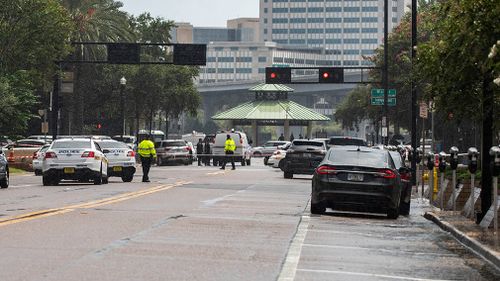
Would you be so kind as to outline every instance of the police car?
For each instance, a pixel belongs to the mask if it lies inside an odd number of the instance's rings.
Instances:
[[[97,185],[108,183],[108,160],[100,146],[92,138],[67,138],[63,139],[58,139],[53,142],[45,153],[42,166],[43,186],[56,185],[62,180],[76,180],[85,182],[90,181]]]
[[[133,178],[136,171],[135,164],[135,152],[125,143],[113,140],[101,140],[103,141],[98,141],[98,143],[105,153],[107,159],[109,160],[107,173],[108,177],[114,176],[121,177],[124,182],[131,182]]]

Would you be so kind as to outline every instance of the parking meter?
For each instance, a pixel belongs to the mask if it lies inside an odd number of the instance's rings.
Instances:
[[[434,153],[430,152],[428,152],[427,154],[426,152],[426,157],[427,161],[426,165],[428,169],[432,171],[434,167]]]
[[[450,154],[450,166],[452,170],[456,170],[458,166],[458,158],[459,150],[457,147],[453,146],[454,147],[451,147],[449,152]]]
[[[471,174],[475,174],[477,170],[478,164],[478,158],[479,154],[478,150],[474,147],[470,147],[468,150],[468,154],[469,162],[468,167],[469,171]]]
[[[490,155],[492,156],[491,169],[493,177],[498,177],[500,174],[500,147],[498,146],[493,146],[490,150]]]
[[[438,167],[440,172],[443,173],[445,172],[446,168],[446,153],[442,151],[442,152],[439,153],[439,163]]]

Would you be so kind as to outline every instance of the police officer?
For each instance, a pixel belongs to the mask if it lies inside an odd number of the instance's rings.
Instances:
[[[151,136],[149,136],[142,141],[141,141],[138,147],[138,153],[140,156],[141,161],[142,165],[143,175],[142,182],[150,182],[148,174],[151,166],[153,162],[156,157],[156,152],[154,144],[151,140]]]
[[[205,156],[201,156],[203,153],[203,142],[202,138],[199,138],[199,141],[196,146],[196,150],[198,155],[201,155],[197,157],[198,159],[198,166],[202,166],[201,164],[204,157]]]
[[[210,166],[211,156],[209,155],[213,152],[211,152],[210,142],[208,138],[206,138],[204,146],[204,160],[205,166]]]
[[[234,152],[236,149],[236,145],[234,141],[228,133],[225,144],[225,154],[227,155],[224,159],[222,167],[220,169],[224,170],[227,162],[227,158],[229,157],[231,161],[232,166],[232,170],[235,170],[235,166],[234,159],[233,154],[234,156]]]

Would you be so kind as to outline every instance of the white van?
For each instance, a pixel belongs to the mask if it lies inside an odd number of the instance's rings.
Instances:
[[[251,164],[251,147],[248,141],[247,135],[245,133],[237,131],[232,132],[218,132],[215,137],[215,142],[212,151],[214,165],[222,165],[223,157],[225,157],[225,153],[224,149],[227,136],[229,134],[234,141],[236,145],[236,149],[234,153],[235,162],[240,162],[242,166],[249,165]]]

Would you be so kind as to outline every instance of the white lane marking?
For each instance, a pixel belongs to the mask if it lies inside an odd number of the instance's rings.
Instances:
[[[301,272],[318,273],[326,273],[328,274],[347,275],[355,276],[372,277],[391,279],[401,280],[422,281],[450,281],[452,280],[436,279],[426,279],[422,278],[406,277],[402,276],[386,275],[367,273],[350,272],[344,271],[319,270],[303,269],[298,269],[297,271]]]
[[[287,254],[286,258],[279,276],[277,281],[291,281],[295,279],[295,277],[300,257],[302,248],[307,232],[310,220],[310,216],[302,216],[295,235],[293,239]]]
[[[9,187],[28,187],[39,186],[42,184],[28,184],[24,185],[12,185]]]
[[[405,253],[413,255],[435,256],[451,257],[455,257],[458,255],[454,254],[437,253],[425,252],[417,252],[401,250],[394,250],[375,248],[361,247],[347,246],[329,245],[307,244],[303,244],[303,247],[327,248],[338,249],[354,250],[373,251],[377,252],[398,253]]]

